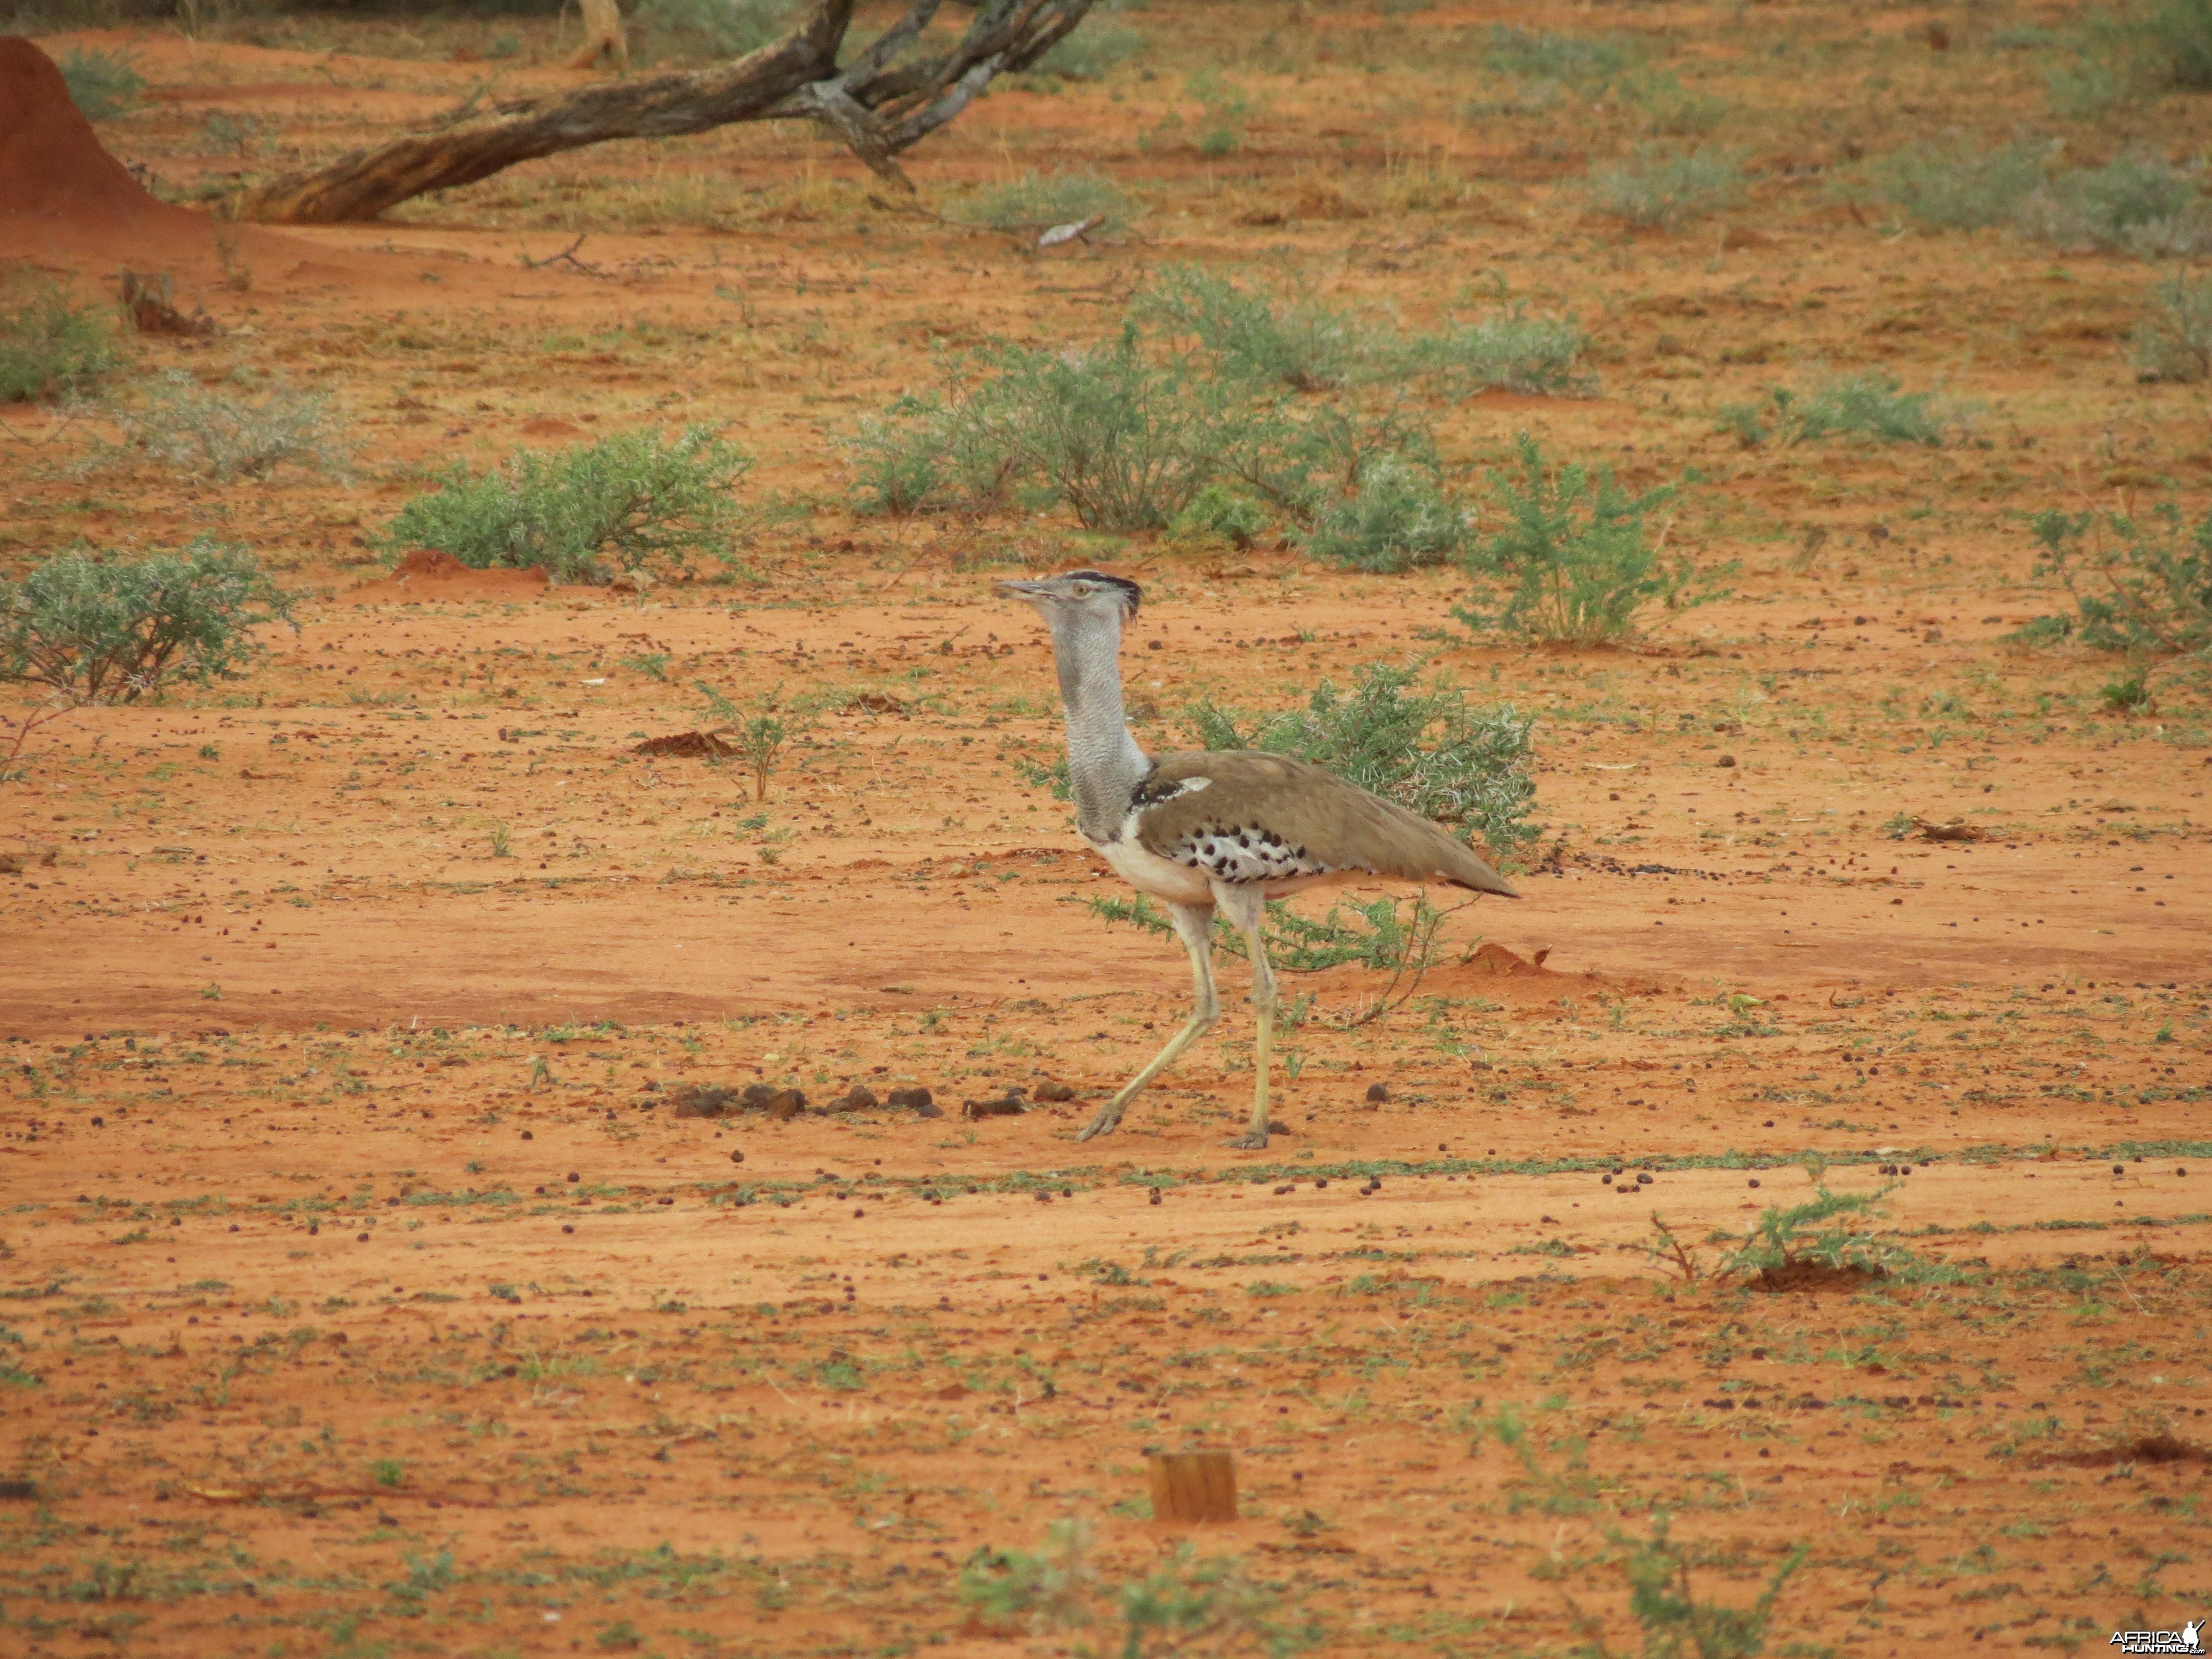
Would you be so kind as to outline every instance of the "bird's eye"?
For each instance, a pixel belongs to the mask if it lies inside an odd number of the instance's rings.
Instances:
[[[1095,591],[1091,585],[1085,583],[1077,583],[1074,587],[1074,592],[1079,596],[1087,596]]]

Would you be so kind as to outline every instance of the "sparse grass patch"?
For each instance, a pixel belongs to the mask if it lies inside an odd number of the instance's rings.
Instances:
[[[1962,411],[1943,410],[1934,392],[1905,392],[1894,374],[1875,369],[1829,378],[1803,393],[1783,387],[1771,387],[1759,403],[1723,406],[1720,423],[1749,448],[1777,437],[1790,444],[1841,436],[1863,437],[1880,442],[1940,445],[1947,428],[1958,424]]]
[[[69,553],[52,556],[15,583],[0,582],[0,678],[44,686],[70,704],[126,703],[155,696],[180,679],[203,685],[241,676],[244,669],[267,653],[252,630],[291,619],[291,605],[251,554],[203,538],[179,551],[135,557]]]
[[[743,56],[779,39],[791,25],[793,0],[642,0],[635,13],[635,24],[656,58],[690,58],[720,60]]]
[[[646,431],[614,434],[552,456],[520,449],[501,467],[477,477],[461,463],[438,477],[441,488],[408,502],[377,542],[386,550],[420,546],[441,550],[475,568],[543,566],[559,581],[605,581],[612,574],[606,560],[621,568],[690,571],[696,556],[732,560],[732,534],[740,518],[731,493],[750,469],[750,457],[706,427],[692,427],[669,441]]]
[[[1734,567],[1699,574],[1686,556],[1668,560],[1662,555],[1664,532],[1653,538],[1646,520],[1680,494],[1681,485],[1663,486],[1635,495],[1621,489],[1608,469],[1570,464],[1548,470],[1535,439],[1524,432],[1518,438],[1518,475],[1492,471],[1488,477],[1500,526],[1476,544],[1467,562],[1478,574],[1512,585],[1501,609],[1492,614],[1470,605],[1452,607],[1451,617],[1477,631],[1502,630],[1545,642],[1590,645],[1615,642],[1633,632],[1643,612],[1655,602],[1670,610],[1720,597],[1715,583]]]
[[[131,58],[122,53],[74,48],[58,64],[72,100],[88,120],[100,123],[131,112],[139,104],[146,84]]]
[[[1523,80],[1543,81],[1578,87],[1603,82],[1620,76],[1636,60],[1631,44],[1612,36],[1577,36],[1500,24],[1492,27],[1484,64],[1492,72]]]
[[[1731,154],[1712,149],[1680,150],[1646,145],[1624,161],[1592,168],[1583,183],[1585,195],[1595,210],[1644,227],[1672,225],[1703,216],[1741,201],[1745,189],[1741,162]]]
[[[2212,376],[2212,279],[2193,279],[2185,273],[2178,273],[2160,281],[2149,307],[2136,325],[2132,339],[2132,358],[2140,380],[2194,383]]]
[[[15,305],[0,312],[0,403],[38,400],[82,392],[123,362],[112,319],[103,307],[73,303],[67,290],[58,283],[43,284]]]
[[[2075,170],[2054,176],[2022,198],[2017,216],[2023,233],[2069,250],[2114,249],[2146,258],[2191,256],[2212,248],[2212,217],[2198,189],[2197,169],[2176,167],[2160,155],[2119,155],[2100,168]]]
[[[1869,169],[1877,195],[1906,219],[1926,229],[1974,229],[2013,223],[2025,199],[2043,183],[2045,149],[2024,143],[1987,151],[1960,143],[1948,145],[1917,145],[1893,153]]]
[[[1036,230],[1095,218],[1103,221],[1102,229],[1126,225],[1131,215],[1128,197],[1112,179],[1089,169],[1070,169],[1045,173],[1027,171],[1016,181],[983,187],[956,197],[947,204],[947,216],[959,222],[1004,230]]]
[[[180,470],[220,481],[265,477],[287,463],[329,472],[344,472],[354,453],[326,392],[276,385],[258,397],[240,386],[205,386],[181,370],[167,370],[146,385],[144,405],[119,414],[124,443],[96,451],[88,463],[94,467],[136,452]]]
[[[1093,82],[1103,80],[1116,68],[1142,54],[1147,44],[1141,34],[1127,27],[1092,21],[1099,15],[1095,12],[1044,54],[1027,73],[1070,81]]]

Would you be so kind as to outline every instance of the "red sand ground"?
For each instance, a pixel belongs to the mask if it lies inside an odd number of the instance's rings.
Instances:
[[[2134,384],[2113,342],[2156,272],[1994,237],[1886,239],[1777,166],[1738,220],[1626,239],[1571,216],[1557,144],[1629,142],[1619,108],[1462,130],[1424,71],[1363,65],[1489,15],[1322,18],[1237,6],[1096,88],[1002,93],[930,154],[939,181],[1097,164],[1152,193],[1147,243],[1040,258],[880,210],[809,134],[750,132],[549,162],[374,227],[235,235],[228,283],[215,222],[131,197],[56,123],[4,128],[109,192],[101,213],[0,226],[7,258],[101,282],[139,227],[231,332],[143,346],[147,367],[277,372],[331,392],[363,450],[357,472],[219,487],[144,467],[74,471],[97,419],[11,410],[6,568],[69,544],[164,544],[210,529],[259,547],[304,601],[250,680],[70,720],[1,793],[0,1407],[0,1647],[34,1654],[985,1653],[1121,1649],[1108,1589],[1173,1566],[1179,1531],[1147,1518],[1147,1449],[1232,1449],[1245,1518],[1188,1539],[1324,1650],[1516,1655],[1636,1646],[1626,1562],[1666,1510],[1698,1596],[1742,1607],[1801,1543],[1765,1650],[1872,1655],[2104,1646],[2112,1629],[2201,1615],[2207,1228],[2204,696],[2179,673],[2136,718],[2104,711],[2112,662],[2003,641],[2064,599],[2035,580],[2016,514],[2071,491],[2203,490],[2202,392]],[[844,514],[834,435],[926,375],[928,342],[1087,337],[1152,265],[1274,258],[1418,316],[1483,271],[1588,319],[1602,396],[1438,410],[1454,460],[1498,461],[1522,423],[1560,453],[1613,454],[1636,486],[1705,470],[1673,544],[1744,565],[1729,600],[1668,620],[1632,651],[1553,653],[1435,638],[1462,579],[1347,577],[1273,551],[1081,538],[1060,521],[883,522]],[[1249,1097],[1243,1006],[1105,1141],[1072,1134],[1182,1015],[1177,953],[1085,908],[1115,888],[1017,769],[1056,744],[1047,642],[992,578],[1081,557],[1115,560],[1148,584],[1128,659],[1142,736],[1173,746],[1189,699],[1279,708],[1366,662],[1412,658],[1539,714],[1540,854],[1522,901],[1462,910],[1419,983],[1350,967],[1297,976],[1277,1141],[1263,1154],[1223,1149]],[[805,523],[761,531],[741,584],[665,583],[642,599],[373,558],[366,545],[434,465],[700,418],[760,452],[749,489],[818,491]],[[486,65],[426,61],[471,37],[307,21],[255,45],[137,39],[155,96],[101,136],[178,186],[223,178],[204,113],[265,116],[283,146],[326,153],[450,107]],[[1812,362],[1880,364],[1992,401],[1983,449],[1737,451],[1711,413]],[[2002,132],[2038,92],[1966,30],[1936,63],[1917,13],[1850,21],[1763,8],[1892,99]],[[1816,1170],[1838,1192],[1887,1191],[1881,1237],[1917,1262],[1892,1280],[1761,1294],[1717,1263],[1766,1206],[1808,1197]],[[757,805],[738,767],[636,757],[638,738],[702,726],[695,680],[820,703]],[[1098,1625],[996,1624],[960,1583],[979,1547],[1036,1552],[1062,1518],[1090,1525]],[[1237,72],[1268,90],[1230,168],[1196,153],[1182,58],[1229,27],[1316,55]],[[1871,137],[1770,95],[1729,15],[1678,13],[1760,142],[1826,161]],[[922,1084],[947,1111],[678,1118],[680,1087],[760,1080],[836,1097]],[[1460,144],[1433,200],[1368,136]],[[1058,1080],[1073,1101],[969,1123],[961,1103]],[[556,85],[554,43],[532,35],[506,84]],[[2186,138],[2192,104],[2117,137]],[[1974,824],[1981,841],[1925,841],[1908,817]],[[17,100],[53,93],[12,54]]]

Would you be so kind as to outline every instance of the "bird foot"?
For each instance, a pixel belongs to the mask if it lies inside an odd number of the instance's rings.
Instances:
[[[1076,1138],[1079,1143],[1111,1132],[1117,1127],[1120,1116],[1119,1111],[1103,1111],[1079,1133]]]
[[[1268,1133],[1264,1130],[1256,1130],[1230,1139],[1224,1144],[1231,1148],[1250,1150],[1265,1150],[1269,1143]]]

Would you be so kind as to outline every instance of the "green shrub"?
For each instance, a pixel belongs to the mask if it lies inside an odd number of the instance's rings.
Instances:
[[[727,59],[745,55],[781,38],[790,27],[793,0],[642,0],[635,14],[636,24],[654,41],[657,49],[670,53]]]
[[[1814,1198],[1793,1206],[1767,1207],[1740,1243],[1722,1255],[1717,1272],[1726,1276],[1753,1276],[1803,1264],[1836,1268],[1854,1267],[1879,1275],[1912,1260],[1908,1251],[1875,1238],[1867,1224],[1881,1211],[1893,1184],[1870,1193],[1835,1194],[1817,1182]]]
[[[1580,85],[1606,82],[1621,74],[1633,62],[1634,53],[1629,44],[1612,36],[1584,37],[1528,30],[1514,26],[1493,26],[1484,62],[1492,72],[1522,79]]]
[[[1679,493],[1679,486],[1665,486],[1633,496],[1622,489],[1607,468],[1594,472],[1572,463],[1548,475],[1536,441],[1525,432],[1518,436],[1519,476],[1492,471],[1487,476],[1503,526],[1475,547],[1469,562],[1478,573],[1513,585],[1502,611],[1493,616],[1470,606],[1454,606],[1451,616],[1476,630],[1499,629],[1545,642],[1594,646],[1615,641],[1632,633],[1640,612],[1655,601],[1670,609],[1719,596],[1685,557],[1666,562],[1647,532],[1646,519]]]
[[[2143,519],[2105,510],[2073,515],[2047,509],[2034,517],[2031,529],[2041,550],[2034,574],[2058,576],[2075,601],[2080,613],[2079,637],[2092,648],[2173,655],[2212,649],[2212,514],[2189,526],[2173,501],[2160,502]]]
[[[1518,308],[1432,334],[1405,334],[1388,320],[1330,306],[1306,289],[1283,296],[1188,265],[1163,269],[1133,302],[1132,315],[1144,323],[1191,339],[1215,358],[1222,373],[1275,381],[1304,392],[1420,378],[1455,398],[1495,387],[1532,392],[1567,392],[1588,389],[1572,372],[1586,343],[1581,331],[1569,321],[1528,316]]]
[[[1939,409],[1934,392],[1905,393],[1895,376],[1879,369],[1831,378],[1802,394],[1781,387],[1770,388],[1758,404],[1725,405],[1720,414],[1723,428],[1735,432],[1747,448],[1778,436],[1788,442],[1813,441],[1836,436],[1863,436],[1880,441],[1940,445],[1946,428],[1959,423],[1962,412]]]
[[[1253,718],[1202,700],[1189,708],[1186,720],[1201,747],[1210,750],[1258,750],[1321,764],[1358,786],[1506,854],[1540,833],[1527,819],[1535,788],[1529,773],[1534,716],[1522,716],[1508,703],[1478,708],[1448,679],[1423,689],[1417,667],[1373,664],[1359,668],[1348,691],[1324,679],[1303,708]]]
[[[1769,1577],[1764,1589],[1747,1607],[1732,1607],[1698,1595],[1690,1573],[1693,1551],[1671,1541],[1669,1515],[1656,1511],[1646,1536],[1639,1540],[1617,1526],[1607,1526],[1606,1534],[1630,1586],[1628,1613],[1643,1632],[1643,1652],[1648,1659],[1752,1659],[1766,1653],[1766,1632],[1781,1592],[1809,1557],[1809,1546],[1798,1544]],[[1580,1634],[1595,1639],[1591,1651],[1602,1655],[1609,1622],[1584,1614],[1570,1597],[1568,1604]]]
[[[1209,65],[1188,79],[1184,90],[1200,104],[1206,118],[1195,144],[1202,155],[1217,158],[1233,153],[1242,141],[1243,125],[1251,110],[1250,100],[1242,88],[1223,77],[1218,69]]]
[[[0,403],[37,400],[82,392],[122,362],[112,319],[103,307],[75,304],[60,284],[44,285],[16,306],[0,311]]]
[[[133,61],[123,54],[73,48],[58,66],[72,100],[88,120],[97,122],[115,118],[135,109],[146,86]]]
[[[478,477],[460,463],[438,477],[441,488],[407,503],[379,541],[387,550],[419,546],[443,551],[473,568],[543,566],[559,581],[605,581],[611,574],[605,560],[627,570],[648,566],[688,571],[695,554],[731,559],[731,533],[739,517],[730,494],[751,465],[748,456],[705,427],[692,427],[671,441],[647,432],[616,434],[554,456],[519,449],[501,467]]]
[[[1683,151],[1646,146],[1624,162],[1591,169],[1584,182],[1584,191],[1595,210],[1639,226],[1670,225],[1705,216],[1741,200],[1745,188],[1742,170],[1735,156],[1712,149]]]
[[[2148,18],[2143,34],[2147,54],[2157,78],[2165,84],[2188,90],[2212,90],[2212,0],[2161,0]]]
[[[168,369],[147,384],[143,407],[120,413],[124,445],[95,459],[95,463],[135,452],[182,470],[220,481],[265,477],[288,463],[327,471],[343,472],[349,463],[353,447],[343,437],[327,392],[297,390],[279,383],[258,398],[243,386],[204,386],[185,372]]]
[[[1374,456],[1360,467],[1357,490],[1334,501],[1317,514],[1302,536],[1307,552],[1346,568],[1387,574],[1444,562],[1459,550],[1466,529],[1461,511],[1445,495],[1434,471],[1394,454]]]
[[[755,802],[765,801],[767,790],[786,744],[813,725],[809,709],[784,705],[781,684],[758,696],[750,711],[739,706],[702,679],[694,683],[704,699],[708,714],[722,723],[716,734],[730,734],[752,778]]]
[[[1255,502],[1218,480],[1203,486],[1175,520],[1171,528],[1178,537],[1193,538],[1212,535],[1225,539],[1241,549],[1249,547],[1268,526],[1267,512]]]
[[[1469,324],[1454,325],[1439,334],[1409,337],[1398,354],[1398,373],[1430,379],[1449,397],[1462,398],[1493,389],[1540,395],[1589,395],[1595,392],[1595,379],[1575,373],[1588,341],[1582,330],[1569,319],[1532,316],[1517,307]]]
[[[2140,380],[2194,383],[2212,375],[2212,280],[2194,279],[2179,273],[2159,283],[2151,308],[2138,322],[2132,337],[2132,359]]]
[[[1183,509],[1239,439],[1244,413],[1237,389],[1208,376],[1186,356],[1152,361],[1133,323],[1111,342],[1083,350],[1047,351],[1009,346],[1000,352],[999,393],[1023,455],[1053,495],[1070,506],[1083,526],[1097,530],[1130,531],[1164,528]]]
[[[945,388],[940,392],[903,394],[881,416],[865,421],[845,448],[856,480],[855,507],[865,514],[906,516],[927,510],[956,507],[976,512],[1002,504],[1025,461],[1014,417],[996,378],[976,379],[969,365],[940,357]]]
[[[1093,82],[1102,80],[1115,68],[1142,53],[1146,44],[1143,36],[1128,27],[1103,25],[1094,27],[1086,21],[1058,42],[1033,65],[1030,73],[1054,76],[1064,80]]]
[[[264,624],[291,621],[291,605],[249,553],[201,538],[179,551],[136,557],[69,553],[51,556],[15,583],[0,583],[0,679],[41,685],[72,704],[134,702],[183,679],[205,686],[218,678],[234,678],[266,652],[252,630]]]
[[[1338,389],[1373,376],[1389,354],[1376,326],[1347,310],[1330,307],[1304,289],[1285,299],[1189,264],[1161,269],[1133,300],[1130,314],[1139,322],[1194,341],[1226,374],[1280,383],[1301,391]]]
[[[947,216],[957,222],[1005,230],[1041,229],[1094,218],[1103,221],[1103,228],[1126,226],[1131,216],[1128,197],[1110,178],[1090,170],[1062,170],[1045,175],[1026,171],[1018,181],[980,188],[955,197],[948,204]]]
[[[2212,249],[2212,217],[2198,190],[2194,169],[2183,170],[2154,155],[2120,155],[2100,168],[2079,170],[2054,177],[2022,198],[2017,217],[2025,234],[2071,250],[2105,249],[2123,251],[2142,258],[2183,257]]]
[[[1700,137],[1713,131],[1726,118],[1729,107],[1723,99],[1686,88],[1672,72],[1659,71],[1639,77],[1624,89],[1625,98],[1644,112],[1646,131],[1657,137]]]
[[[958,1586],[960,1603],[975,1623],[994,1632],[1043,1637],[1062,1631],[1097,1626],[1108,1632],[1110,1650],[1133,1659],[1149,1653],[1261,1654],[1286,1659],[1319,1645],[1324,1633],[1310,1618],[1285,1611],[1285,1588],[1250,1578],[1233,1558],[1200,1558],[1189,1544],[1179,1544],[1140,1577],[1109,1586],[1085,1558],[1091,1529],[1081,1521],[1063,1521],[1050,1526],[1047,1551],[1038,1555],[981,1546],[963,1562]]]
[[[2014,222],[2028,195],[2043,184],[2045,149],[2023,143],[1985,152],[1963,144],[1917,146],[1894,152],[1871,169],[1877,192],[1887,204],[1913,222],[1927,229],[1975,229]]]

